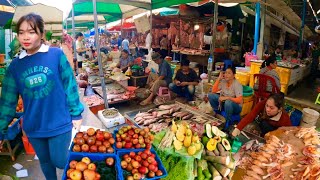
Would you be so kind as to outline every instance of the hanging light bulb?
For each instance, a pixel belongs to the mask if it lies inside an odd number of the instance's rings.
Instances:
[[[197,23],[195,26],[194,24],[194,29],[195,31],[199,29],[200,27]]]

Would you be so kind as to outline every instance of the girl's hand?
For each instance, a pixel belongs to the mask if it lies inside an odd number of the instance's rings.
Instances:
[[[221,71],[219,75],[218,80],[222,80],[224,77],[224,72]]]
[[[82,122],[82,119],[78,120],[74,120],[72,121],[73,125],[74,128],[78,131],[80,131],[81,126]]]

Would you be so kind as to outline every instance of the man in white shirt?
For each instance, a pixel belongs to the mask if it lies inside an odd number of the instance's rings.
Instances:
[[[82,33],[81,32],[76,35],[76,51],[77,55],[76,53],[77,60],[78,64],[77,62],[78,67],[76,67],[82,69],[82,62],[84,59],[84,55],[85,55],[87,50],[84,45],[83,41],[82,41],[84,37]]]

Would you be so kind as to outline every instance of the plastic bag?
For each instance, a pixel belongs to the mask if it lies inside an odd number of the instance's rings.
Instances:
[[[85,96],[90,96],[95,95],[94,91],[92,87],[92,85],[88,85],[85,90],[84,95]]]
[[[203,101],[198,107],[200,111],[205,112],[203,113],[209,114],[213,113],[213,109],[210,104],[211,103],[207,102]]]

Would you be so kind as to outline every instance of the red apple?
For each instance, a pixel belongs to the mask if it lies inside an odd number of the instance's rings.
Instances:
[[[102,153],[106,153],[107,149],[104,145],[100,145],[99,147],[98,145],[98,151]]]
[[[142,160],[143,159],[147,159],[148,155],[147,154],[143,152],[141,155]]]
[[[76,143],[73,147],[73,151],[76,152],[80,152],[81,151],[81,147],[77,144]]]
[[[135,180],[140,180],[141,178],[141,174],[139,173],[134,173],[133,176]]]
[[[140,133],[141,136],[143,136],[147,133],[143,130],[141,130]]]
[[[151,164],[156,160],[152,157],[150,155],[147,159],[147,161]]]
[[[87,169],[87,164],[83,162],[78,162],[76,165],[76,169],[81,171],[85,171],[83,170]]]
[[[146,144],[146,149],[151,149],[151,144],[149,143]]]
[[[102,145],[102,141],[97,140],[95,144],[97,146],[101,146]]]
[[[141,156],[137,155],[135,158],[136,161],[141,162],[142,159]]]
[[[141,167],[139,167],[138,171],[140,172],[138,173],[145,174],[147,173],[147,168],[143,166]]]
[[[156,168],[153,164],[149,164],[148,169],[151,171],[155,172],[155,168]]]
[[[80,146],[84,144],[85,142],[84,138],[81,137],[77,138],[76,143],[76,144],[80,145]]]
[[[84,152],[88,152],[89,150],[89,146],[87,144],[83,144],[81,147],[81,151]]]
[[[88,166],[91,162],[91,160],[87,157],[83,157],[81,160],[81,162],[83,162],[87,164]]]
[[[132,143],[130,142],[126,142],[124,146],[127,150],[128,149],[132,148]]]
[[[133,131],[137,134],[141,133],[140,132],[140,128],[139,130],[138,128]]]
[[[83,175],[84,179],[87,180],[95,180],[96,174],[97,173],[93,170],[86,169],[85,171],[84,169]]]
[[[148,161],[144,160],[143,162],[142,160],[142,165],[146,167],[149,167],[149,165]]]
[[[134,134],[133,137],[134,139],[138,139],[139,135],[138,134]]]
[[[126,134],[122,134],[121,137],[122,140],[125,140],[127,136]]]
[[[148,176],[149,178],[153,178],[155,175],[155,173],[153,171],[149,171]]]
[[[132,169],[131,173],[133,174],[138,172],[138,169]]]
[[[117,137],[116,140],[117,142],[121,142],[123,140],[119,137]]]
[[[141,145],[140,144],[136,144],[135,147],[136,149],[140,149],[141,147]]]
[[[142,144],[144,143],[144,139],[143,138],[139,138],[138,141],[141,145]]]
[[[121,161],[121,167],[124,169],[126,169],[128,165],[128,162],[126,161]]]
[[[140,148],[145,148],[147,146],[145,145],[147,144],[143,143],[139,145],[142,147]]]
[[[134,180],[133,176],[128,176],[127,175],[126,180]]]
[[[136,156],[135,152],[130,152],[129,155],[132,159],[133,158]]]
[[[121,142],[117,142],[116,144],[116,148],[121,149],[122,147],[122,143]]]
[[[92,145],[94,145],[96,141],[94,137],[89,137],[87,143],[89,146]]]
[[[91,147],[90,145],[90,152],[94,153],[98,151],[98,149],[96,145],[92,145]]]
[[[72,169],[75,169],[76,167],[77,161],[73,160],[69,163],[69,167]]]
[[[74,169],[71,169],[67,170],[67,177],[70,178],[70,175],[73,170],[74,172]]]
[[[132,142],[134,145],[138,144],[139,143],[138,139],[133,139]]]
[[[94,163],[90,163],[88,166],[88,169],[91,170],[95,171],[96,169],[96,165]]]
[[[103,134],[104,135],[104,139],[108,140],[108,139],[112,137],[111,133],[105,131]]]
[[[103,145],[107,148],[111,147],[110,143],[108,142],[110,141],[105,140],[103,143]]]
[[[75,170],[70,173],[70,178],[76,180],[80,179],[79,180],[82,178],[82,172],[79,170]]]
[[[109,137],[109,141],[112,146],[115,142],[115,139],[111,137],[110,139]]]
[[[83,138],[87,143],[89,137],[87,133],[84,133]]]
[[[114,159],[111,157],[110,157],[106,159],[106,164],[109,166],[113,166],[114,164]]]
[[[104,136],[102,132],[98,132],[100,133],[96,133],[96,139],[99,141],[103,141],[104,140]]]
[[[129,163],[131,162],[131,158],[130,157],[126,157],[125,160],[128,164]]]
[[[129,135],[133,136],[134,135],[134,131],[133,130],[129,130],[128,133]]]
[[[129,163],[126,169],[128,172],[132,171],[133,169],[132,165]]]
[[[123,157],[123,159],[125,159],[131,156],[128,155],[130,154],[125,154]]]
[[[83,137],[84,133],[82,132],[77,132],[75,137],[79,137],[77,138],[82,137]]]
[[[88,130],[87,128],[87,133],[89,136],[93,136],[95,134],[95,130],[93,128],[89,128]]]
[[[114,151],[115,150],[111,147],[110,147],[108,148],[107,149],[107,153],[113,153]]]
[[[101,176],[100,174],[96,172],[95,177],[95,179],[93,180],[100,180]]]
[[[131,159],[131,163],[133,167],[134,168],[138,169],[140,167],[140,163],[138,161],[132,160]]]

